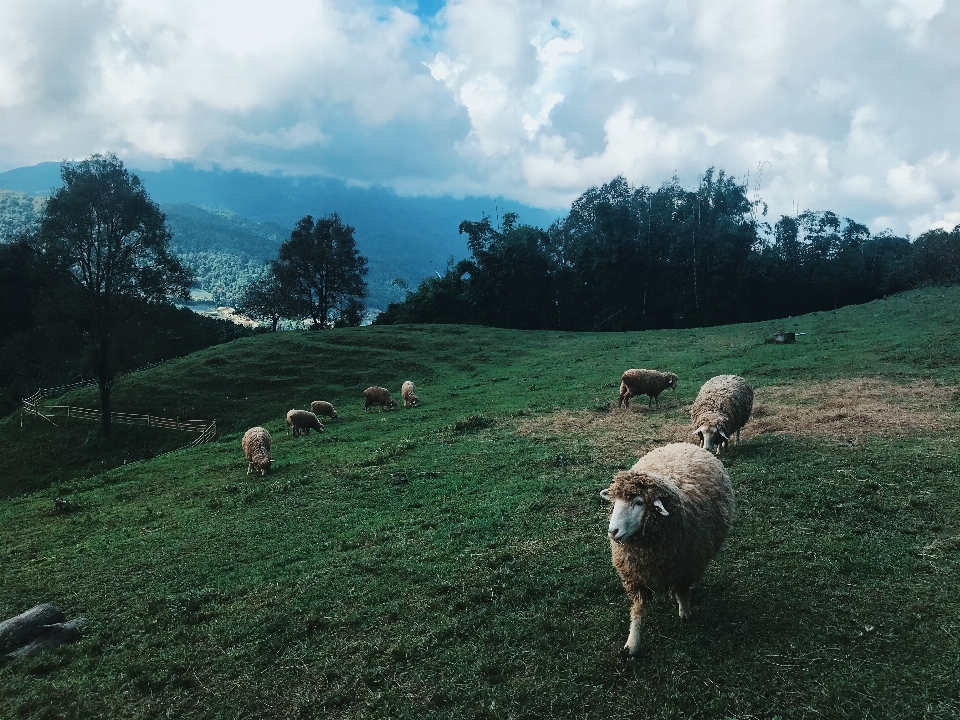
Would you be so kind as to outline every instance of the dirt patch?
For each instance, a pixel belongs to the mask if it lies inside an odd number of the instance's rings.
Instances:
[[[885,435],[903,437],[924,433],[940,434],[957,421],[959,389],[954,386],[939,386],[920,380],[904,385],[871,378],[853,378],[809,385],[775,386],[759,388],[756,392],[752,417],[741,435],[744,440],[766,433],[784,433],[807,437],[829,437],[846,441],[860,441],[869,436]],[[571,436],[581,438],[596,450],[600,461],[612,462],[623,457],[625,447],[639,456],[665,443],[693,441],[689,426],[689,406],[681,408],[654,410],[642,409],[570,412],[566,410],[520,423],[518,433],[530,436]]]

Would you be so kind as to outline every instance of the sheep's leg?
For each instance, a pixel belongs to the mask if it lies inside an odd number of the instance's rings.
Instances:
[[[674,590],[675,597],[678,603],[679,617],[684,621],[690,619],[692,612],[690,605],[691,595],[691,585],[677,585]]]
[[[736,432],[737,445],[741,444],[740,443],[740,432],[739,428]]]
[[[247,473],[248,475],[251,474],[253,468],[253,464],[252,462],[248,462],[248,468]]]
[[[636,656],[639,652],[640,636],[640,628],[645,610],[645,604],[650,602],[651,598],[651,591],[645,587],[641,587],[637,593],[633,595],[633,602],[631,608],[630,616],[631,620],[629,634],[623,651],[629,656]]]

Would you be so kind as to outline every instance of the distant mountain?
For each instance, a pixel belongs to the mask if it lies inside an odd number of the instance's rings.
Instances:
[[[198,289],[210,293],[214,304],[235,307],[245,286],[264,272],[267,260],[275,257],[282,242],[290,236],[290,231],[274,223],[258,223],[231,212],[222,210],[212,210],[182,203],[159,205],[166,216],[172,235],[172,249],[195,271]]]
[[[186,252],[223,252],[244,262],[261,261],[273,256],[297,220],[308,214],[318,217],[337,211],[345,222],[355,227],[359,251],[369,259],[370,306],[381,308],[402,294],[390,282],[398,277],[415,287],[425,276],[444,270],[448,257],[462,258],[468,254],[465,236],[458,235],[458,226],[463,219],[478,220],[484,213],[494,218],[506,212],[517,212],[521,222],[546,228],[560,214],[488,197],[402,197],[383,187],[357,188],[329,178],[268,176],[237,171],[202,170],[185,163],[175,163],[163,171],[147,171],[131,168],[141,178],[150,195],[166,212],[179,249]],[[59,163],[46,163],[0,173],[0,187],[32,195],[45,195],[60,184]]]

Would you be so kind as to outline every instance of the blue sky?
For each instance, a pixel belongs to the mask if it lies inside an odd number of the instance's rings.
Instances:
[[[797,209],[830,209],[879,229],[912,233],[960,224],[960,2],[937,0],[548,0],[353,1],[287,2],[118,0],[0,0],[0,170],[113,150],[133,167],[155,168],[172,159],[268,173],[329,176],[360,185],[379,184],[408,195],[497,195],[544,208],[562,209],[587,188],[623,174],[633,183],[657,186],[675,174],[689,187],[711,165],[757,184],[774,220]]]

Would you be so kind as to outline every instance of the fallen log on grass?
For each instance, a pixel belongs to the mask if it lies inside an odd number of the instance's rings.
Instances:
[[[3,660],[10,660],[37,655],[44,650],[56,647],[77,637],[80,630],[86,623],[85,618],[77,618],[68,622],[63,612],[58,608],[50,604],[42,604],[0,623],[0,652]]]
[[[30,643],[5,655],[3,659],[10,660],[32,657],[45,650],[55,648],[62,644],[75,640],[79,635],[80,630],[86,625],[86,618],[77,618],[67,622],[51,624],[40,627],[42,634]]]

